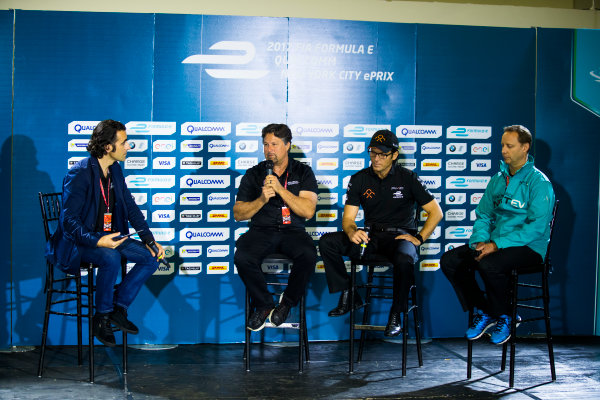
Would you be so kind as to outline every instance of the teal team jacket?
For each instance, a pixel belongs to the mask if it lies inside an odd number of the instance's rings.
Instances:
[[[551,182],[543,173],[534,166],[532,156],[528,156],[528,160],[525,165],[516,172],[514,176],[509,176],[509,166],[501,160],[500,171],[492,177],[476,210],[476,219],[469,242],[472,247],[479,242],[494,241],[499,249],[508,247],[527,246],[545,258],[550,232],[549,226],[555,201],[555,197]]]

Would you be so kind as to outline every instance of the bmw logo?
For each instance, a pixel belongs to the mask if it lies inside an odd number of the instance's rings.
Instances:
[[[348,151],[352,151],[354,147],[352,144],[347,144],[346,148]]]
[[[129,145],[130,149],[134,149],[136,147],[135,142],[129,142]]]
[[[454,202],[456,199],[454,195],[450,195],[452,196],[449,196],[449,200],[450,202]]]
[[[245,150],[246,146],[246,144],[244,143],[240,143],[239,145],[239,149],[241,150]]]
[[[449,149],[452,153],[453,152],[456,151],[456,147],[455,145],[451,145]]]

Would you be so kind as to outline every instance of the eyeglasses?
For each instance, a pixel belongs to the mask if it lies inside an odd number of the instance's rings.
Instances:
[[[380,152],[376,152],[371,149],[369,149],[368,152],[371,158],[377,159],[378,158],[384,160],[391,156],[393,153],[394,152],[384,153]]]

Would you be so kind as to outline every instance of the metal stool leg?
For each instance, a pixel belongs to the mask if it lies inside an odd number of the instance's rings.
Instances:
[[[245,367],[247,372],[251,371],[250,370],[250,354],[251,330],[247,329],[249,316],[250,316],[250,299],[248,291],[246,289],[245,302],[245,324],[244,328],[245,332],[245,345],[244,349]]]
[[[95,374],[94,367],[94,349],[93,322],[93,290],[94,272],[92,267],[88,265],[87,268],[87,297],[88,305],[87,303],[88,332],[89,372],[90,383],[94,383],[94,378]]]
[[[413,315],[415,334],[416,343],[419,367],[423,367],[423,361],[421,344],[420,321],[420,317],[418,311],[418,307],[416,289],[416,285],[413,285],[411,288],[412,305]],[[409,324],[405,323],[406,327]]]
[[[299,373],[303,373],[304,358],[304,349],[305,327],[305,295],[302,295],[300,302],[300,313],[299,336],[299,352],[298,356],[299,368]]]
[[[374,267],[369,265],[368,268],[367,284],[368,286],[366,290],[365,301],[363,312],[363,325],[367,325],[369,321],[370,315],[370,309],[372,289],[370,286],[373,282],[374,271]],[[367,334],[365,330],[361,330],[361,334],[360,338],[358,356],[357,362],[361,362],[362,360],[363,351],[366,338],[366,334]]]
[[[83,317],[82,312],[83,314],[82,299],[82,283],[81,274],[79,270],[79,274],[76,277],[76,286],[77,308],[77,329],[78,351],[78,365],[82,365],[82,321]]]
[[[38,377],[42,378],[43,369],[43,365],[47,340],[48,326],[49,324],[50,308],[52,301],[52,295],[54,287],[54,276],[52,266],[49,269],[50,276],[48,277],[49,283],[48,285],[47,283],[46,302],[44,320],[43,324],[42,339],[40,355],[38,366]]]
[[[544,308],[544,316],[546,332],[546,338],[548,349],[550,366],[551,370],[551,374],[552,382],[556,380],[555,362],[554,358],[553,345],[553,339],[551,331],[549,309],[549,294],[548,279],[548,275],[545,270],[542,275],[543,304]]]
[[[468,348],[467,361],[467,379],[471,379],[472,371],[472,353],[473,343],[472,341],[467,339]],[[468,319],[468,325],[471,326],[473,319],[473,310],[471,309],[469,310]]]

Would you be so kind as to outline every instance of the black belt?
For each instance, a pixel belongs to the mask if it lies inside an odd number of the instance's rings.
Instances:
[[[366,227],[369,231],[370,232],[379,232],[398,233],[409,233],[410,235],[410,231],[406,229],[402,228],[392,227],[370,226],[372,227]]]

